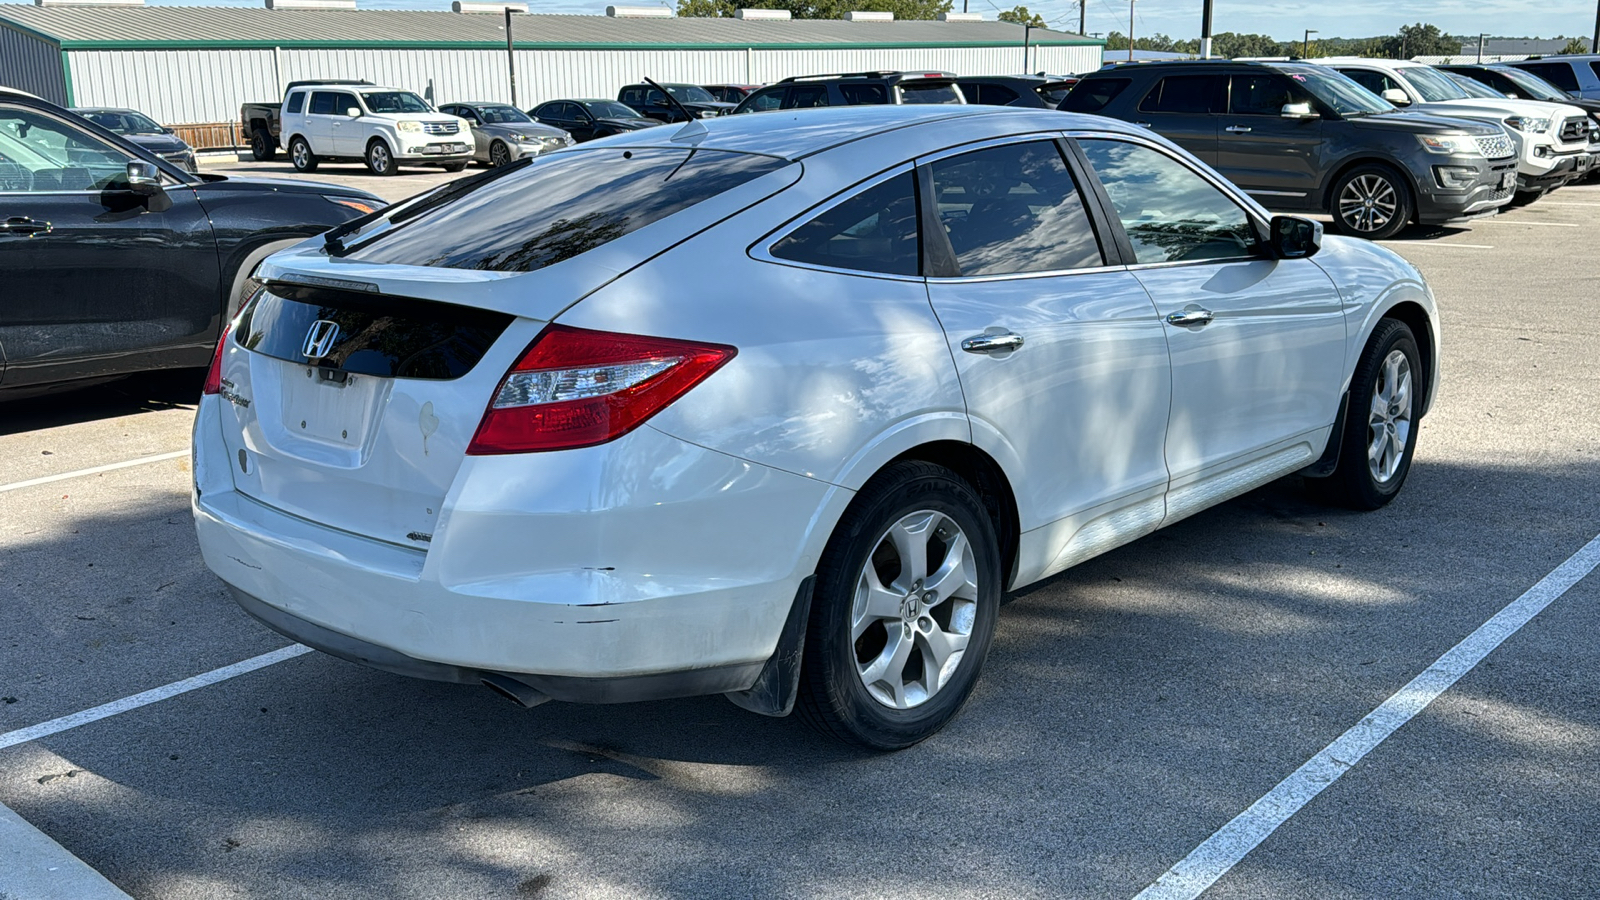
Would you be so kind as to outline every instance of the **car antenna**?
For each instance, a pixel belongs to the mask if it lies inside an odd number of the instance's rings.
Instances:
[[[668,91],[649,77],[641,79],[647,84],[660,91],[672,106],[685,116],[685,125],[672,136],[671,140],[689,139],[696,138],[708,133],[703,123],[685,107]]]

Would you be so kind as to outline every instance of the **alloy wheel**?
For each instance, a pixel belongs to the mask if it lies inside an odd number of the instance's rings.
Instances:
[[[1387,179],[1380,175],[1368,173],[1349,180],[1338,198],[1339,214],[1342,220],[1354,230],[1360,232],[1377,232],[1393,220],[1398,211],[1400,200],[1396,187]]]
[[[375,143],[369,152],[370,162],[374,171],[385,172],[390,168],[390,155],[386,146],[381,143]]]
[[[909,709],[925,703],[947,684],[959,666],[970,639],[977,616],[977,563],[968,537],[951,517],[937,511],[921,510],[902,517],[880,537],[858,576],[851,614],[851,638],[854,644],[857,673],[873,700],[892,709]]]
[[[293,162],[296,168],[304,168],[307,164],[309,156],[309,150],[306,144],[302,141],[298,141],[293,144]]]
[[[491,167],[500,167],[509,163],[509,154],[507,149],[503,144],[496,142],[490,147],[490,163]]]
[[[1400,349],[1394,349],[1385,358],[1379,370],[1370,404],[1369,420],[1368,467],[1375,482],[1381,485],[1393,479],[1400,468],[1409,441],[1413,415],[1413,381],[1409,359]]]

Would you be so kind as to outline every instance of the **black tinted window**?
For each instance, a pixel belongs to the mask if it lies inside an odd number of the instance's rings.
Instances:
[[[1575,73],[1569,64],[1562,62],[1557,63],[1525,63],[1518,66],[1532,72],[1564,91],[1578,91],[1580,87]]]
[[[1237,258],[1251,255],[1257,239],[1246,211],[1199,175],[1165,154],[1145,146],[1119,141],[1091,139],[1079,142],[1111,200],[1133,246],[1138,263],[1152,263]]]
[[[1592,61],[1588,64],[1591,70],[1596,76],[1600,76],[1600,62]]]
[[[983,149],[929,164],[940,218],[948,233],[962,275],[991,275],[1055,271],[1102,265],[1104,260],[1076,185],[1056,145],[1048,140]]]
[[[290,95],[287,105],[287,111],[290,113],[298,113],[302,112],[306,96],[304,92],[297,92]]]
[[[825,107],[829,105],[827,87],[819,85],[790,87],[782,108],[804,108]]]
[[[914,174],[907,172],[854,195],[817,216],[775,244],[771,251],[774,257],[830,267],[900,275],[918,275],[920,251],[915,181]]]
[[[876,84],[841,84],[839,88],[847,103],[851,105],[862,105],[885,104],[889,103],[887,90],[884,85]]]
[[[1280,116],[1285,105],[1292,103],[1305,103],[1314,106],[1314,101],[1310,94],[1286,77],[1275,73],[1261,73],[1249,75],[1235,75],[1232,80],[1230,111],[1235,114],[1250,115]]]
[[[963,102],[961,95],[952,82],[927,82],[910,81],[899,84],[900,99],[902,104],[959,104]]]
[[[576,256],[788,164],[770,157],[720,151],[673,148],[567,152],[540,159],[519,170],[484,185],[461,198],[383,231],[349,255],[366,262],[505,271],[532,271]]]
[[[776,110],[780,107],[786,92],[785,88],[778,88],[757,92],[747,99],[738,110],[743,112]]]
[[[312,96],[309,113],[329,115],[334,114],[339,100],[339,95],[327,92],[316,92]]]
[[[1123,78],[1091,78],[1079,82],[1073,87],[1059,106],[1063,111],[1094,113],[1101,111],[1126,88],[1131,84],[1131,79]]]
[[[1139,107],[1140,111],[1172,113],[1201,114],[1219,111],[1219,101],[1225,76],[1213,74],[1167,76],[1161,79],[1144,98]]]

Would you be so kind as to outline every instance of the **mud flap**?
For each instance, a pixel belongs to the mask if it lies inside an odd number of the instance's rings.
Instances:
[[[815,574],[803,580],[793,602],[773,656],[766,662],[755,682],[748,690],[723,694],[734,704],[749,711],[768,716],[783,717],[791,713],[796,701],[805,639],[815,580]]]
[[[1341,398],[1339,409],[1324,452],[1318,460],[1298,473],[1307,478],[1324,478],[1333,474],[1339,462],[1341,447],[1343,443],[1349,404],[1349,394],[1347,391]]]

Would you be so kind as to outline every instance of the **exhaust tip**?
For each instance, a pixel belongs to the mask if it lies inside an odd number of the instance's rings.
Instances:
[[[519,680],[495,673],[483,673],[479,679],[482,684],[495,693],[512,701],[525,708],[532,708],[550,700],[549,696]]]

